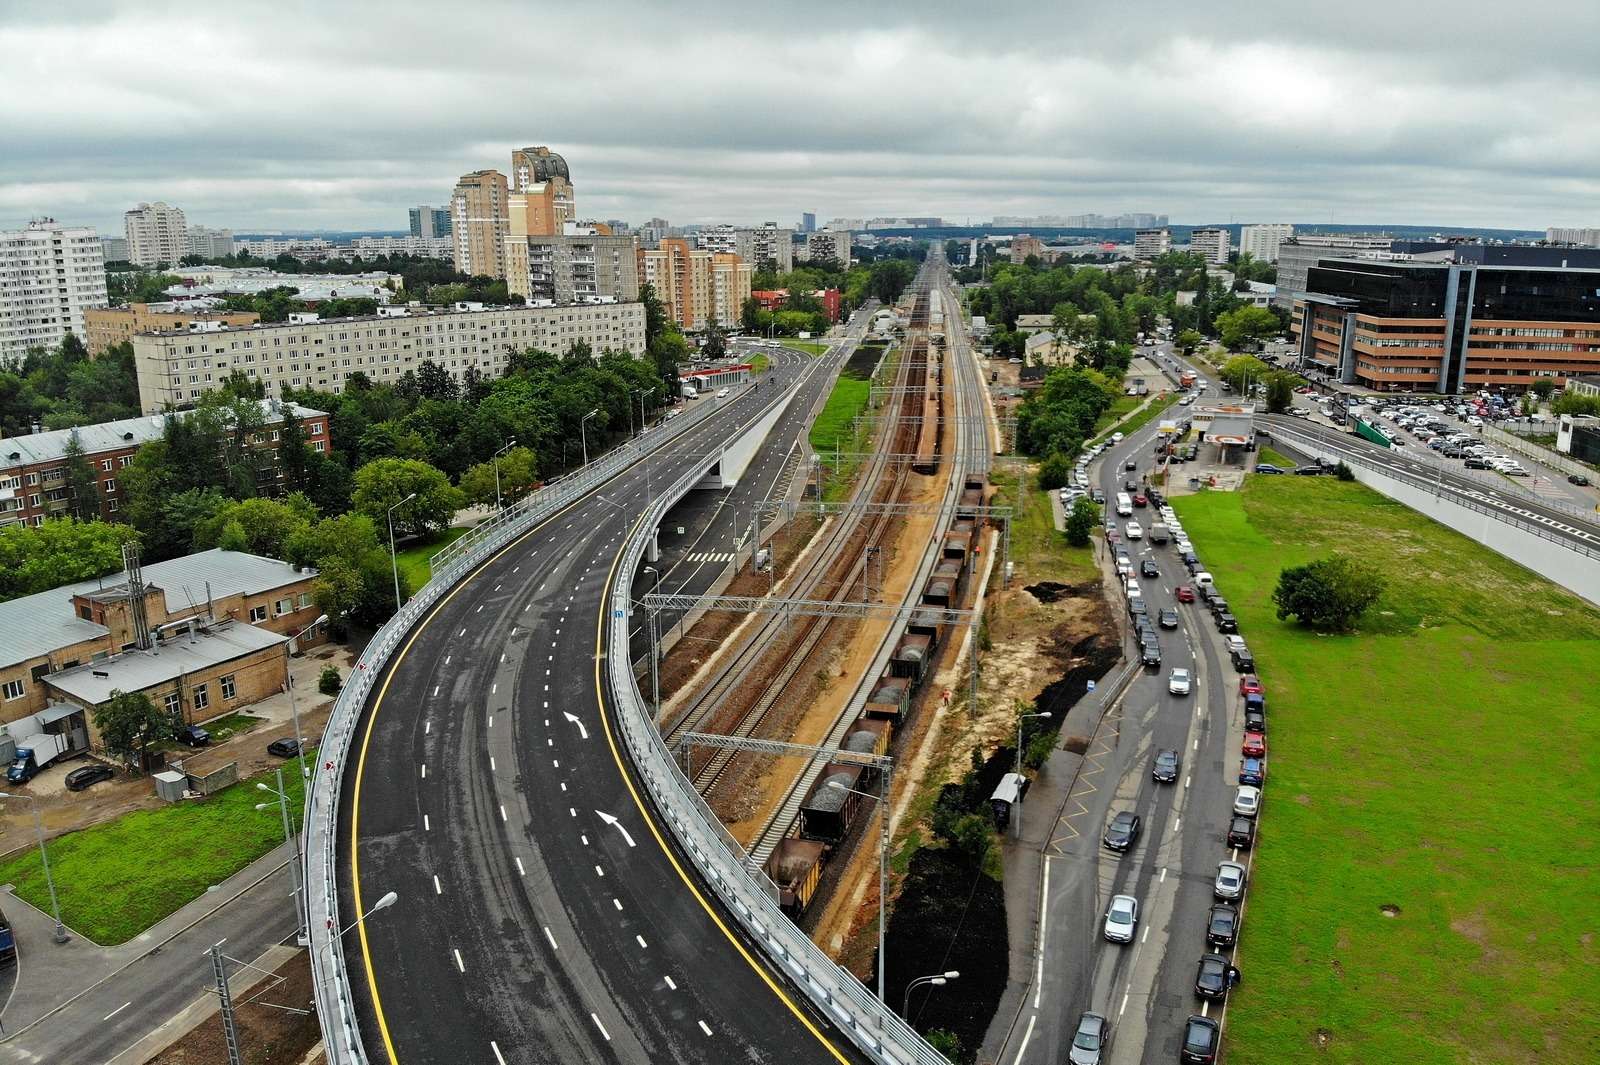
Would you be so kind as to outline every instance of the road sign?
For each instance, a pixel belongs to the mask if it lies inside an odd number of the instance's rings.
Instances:
[[[1096,690],[1096,684],[1095,680],[1091,679],[1087,681],[1087,692],[1091,693]]]

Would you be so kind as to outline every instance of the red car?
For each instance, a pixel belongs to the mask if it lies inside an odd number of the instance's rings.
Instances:
[[[1132,501],[1135,507],[1145,507],[1148,505],[1148,501],[1144,493],[1134,494]]]
[[[1246,674],[1240,678],[1239,687],[1239,694],[1243,696],[1251,694],[1264,694],[1264,689],[1256,674]]]
[[[1266,742],[1263,732],[1246,732],[1243,739],[1242,752],[1243,756],[1261,758],[1266,755]]]
[[[1195,602],[1195,593],[1192,587],[1187,585],[1179,585],[1176,590],[1176,597],[1179,602],[1186,603],[1191,603]]]

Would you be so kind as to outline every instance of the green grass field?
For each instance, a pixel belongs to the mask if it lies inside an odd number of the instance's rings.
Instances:
[[[275,788],[275,775],[266,773],[226,788],[209,798],[125,815],[107,823],[60,836],[47,842],[63,923],[102,946],[131,939],[283,842],[282,822],[277,807],[257,812],[255,804],[276,798],[255,788],[257,779]],[[37,847],[25,849],[0,864],[0,883],[13,883],[20,897],[47,914],[51,907]],[[297,762],[284,764],[291,819],[299,823],[303,803]]]
[[[1006,467],[996,467],[991,473],[991,481],[997,488],[992,505],[1013,507],[1011,538],[1011,558],[1015,562],[1019,579],[1032,580],[1049,580],[1073,583],[1097,578],[1098,571],[1091,546],[1076,548],[1067,544],[1064,534],[1055,528],[1050,494],[1038,488],[1036,476],[1028,472],[1020,473],[1023,482],[1019,487],[1019,474]]]
[[[826,352],[830,345],[825,342],[790,340],[785,339],[782,344],[786,347],[808,352],[814,355],[820,355]]]
[[[837,446],[840,451],[862,452],[870,438],[870,427],[864,426],[858,430],[852,428],[852,420],[864,411],[870,396],[871,382],[866,379],[840,374],[827,401],[811,427],[809,438],[812,449],[820,453],[831,454]],[[830,472],[823,496],[830,501],[845,498],[860,460],[848,459],[840,461],[839,468]]]
[[[1178,397],[1175,393],[1164,398],[1157,397],[1150,405],[1130,416],[1127,414],[1143,400],[1136,397],[1122,397],[1114,402],[1107,414],[1115,414],[1107,421],[1107,415],[1102,416],[1095,436],[1088,443],[1089,447],[1107,438],[1114,432],[1120,431],[1125,435],[1132,433],[1155,419],[1172,406]]]
[[[400,571],[404,576],[413,592],[423,587],[431,577],[430,559],[447,545],[471,530],[460,527],[452,527],[424,543],[412,545],[397,552],[397,560]]]
[[[1271,771],[1239,964],[1246,978],[1228,1012],[1232,1065],[1315,1063],[1591,1063],[1600,1058],[1600,846],[1600,717],[1594,713],[1600,665],[1600,612],[1551,583],[1358,484],[1320,478],[1251,476],[1241,493],[1207,493],[1173,500],[1186,528],[1239,619],[1269,694]],[[1388,577],[1386,592],[1353,636],[1319,636],[1275,618],[1270,596],[1280,569],[1322,556],[1337,547],[1370,560]]]
[[[764,373],[770,368],[770,357],[763,353],[758,353],[751,358],[750,363],[753,373],[759,374]]]

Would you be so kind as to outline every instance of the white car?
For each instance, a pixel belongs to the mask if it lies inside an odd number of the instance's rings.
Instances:
[[[1225,645],[1229,652],[1242,651],[1246,650],[1246,645],[1242,636],[1235,634],[1228,634],[1223,637]]]
[[[1245,867],[1241,863],[1230,861],[1219,862],[1218,871],[1214,883],[1214,896],[1222,900],[1238,900],[1243,896],[1246,877]]]
[[[1134,570],[1131,560],[1126,560],[1119,558],[1116,564],[1116,569],[1119,576],[1125,578],[1129,577],[1133,574]]]
[[[1141,597],[1142,593],[1141,588],[1137,580],[1129,578],[1126,582],[1125,593],[1130,598]]]
[[[1188,669],[1174,668],[1169,675],[1169,693],[1174,695],[1185,696],[1191,693],[1191,679]]]
[[[1233,805],[1233,812],[1239,815],[1252,818],[1258,815],[1261,802],[1261,792],[1258,787],[1245,785],[1238,788]]]
[[[731,389],[724,387],[717,394],[717,398],[727,398],[730,394]]]
[[[1136,932],[1139,906],[1137,899],[1128,895],[1114,895],[1111,900],[1105,918],[1103,933],[1106,939],[1113,942],[1128,943],[1133,941]]]
[[[1124,434],[1120,432],[1114,432],[1111,437],[1111,442],[1114,444],[1120,443],[1124,438]]]
[[[1139,540],[1143,538],[1143,530],[1139,523],[1135,522],[1127,522],[1124,528],[1125,535],[1131,540]]]

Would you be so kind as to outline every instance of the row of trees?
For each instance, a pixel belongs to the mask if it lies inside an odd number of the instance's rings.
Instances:
[[[0,363],[0,435],[13,436],[31,433],[35,424],[49,430],[137,416],[139,412],[137,383],[131,344],[126,342],[113,346],[97,359],[91,359],[81,339],[69,333],[55,349],[32,348],[21,358]]]

